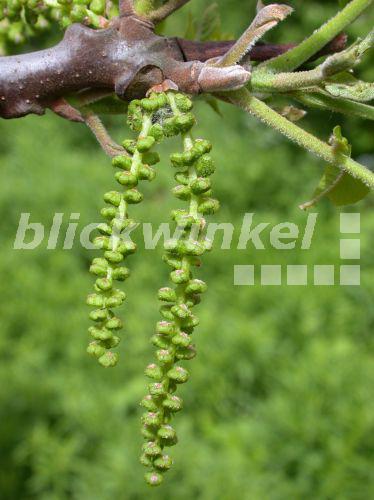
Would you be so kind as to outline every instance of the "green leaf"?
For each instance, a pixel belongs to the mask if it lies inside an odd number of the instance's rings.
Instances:
[[[222,38],[221,25],[221,21],[218,4],[214,2],[205,9],[202,13],[201,18],[197,24],[196,29],[196,39],[201,41],[214,40],[219,40]]]
[[[336,166],[332,165],[327,165],[323,175],[313,195],[313,199],[300,207],[304,209],[314,207],[321,199],[326,197],[336,206],[342,206],[354,204],[366,197],[370,193],[370,189],[360,180],[353,177]],[[342,134],[340,125],[334,129],[330,142],[337,155],[346,155],[350,156],[351,152],[351,146],[346,138]]]

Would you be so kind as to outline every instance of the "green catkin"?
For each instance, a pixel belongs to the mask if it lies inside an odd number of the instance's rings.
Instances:
[[[197,355],[192,339],[192,334],[199,321],[192,311],[193,307],[200,302],[200,294],[206,291],[206,283],[193,277],[192,270],[200,265],[200,256],[212,247],[206,238],[206,226],[205,215],[215,213],[219,207],[218,201],[211,198],[209,176],[214,173],[214,163],[209,154],[212,145],[207,141],[199,139],[193,140],[190,131],[196,121],[191,113],[192,103],[185,95],[168,91],[167,100],[172,115],[162,121],[163,131],[166,136],[182,134],[184,150],[171,156],[171,165],[177,169],[175,178],[179,184],[172,191],[175,197],[187,202],[187,209],[172,211],[172,217],[181,232],[181,239],[166,242],[164,260],[172,269],[170,276],[172,286],[161,288],[158,293],[159,300],[165,303],[160,310],[163,319],[157,323],[156,331],[151,340],[156,349],[156,361],[147,366],[145,373],[152,381],[148,387],[148,393],[140,403],[147,411],[142,417],[142,433],[146,441],[143,447],[140,462],[151,470],[145,474],[146,482],[152,486],[159,486],[163,479],[163,473],[170,469],[172,462],[170,456],[164,453],[164,448],[177,444],[177,435],[171,424],[174,414],[183,408],[183,400],[174,394],[178,385],[187,382],[190,372],[179,363],[192,359]]]
[[[97,277],[94,287],[95,293],[88,295],[87,304],[95,308],[90,314],[90,319],[96,324],[88,329],[92,339],[87,349],[88,353],[97,358],[100,364],[105,367],[115,366],[118,360],[118,354],[111,350],[119,344],[120,339],[117,333],[123,327],[122,322],[112,310],[122,305],[126,298],[126,293],[114,287],[116,281],[125,281],[129,276],[130,270],[124,265],[128,256],[136,251],[136,245],[126,235],[126,231],[132,228],[135,222],[129,215],[129,206],[142,202],[143,196],[137,188],[141,180],[153,180],[155,172],[151,165],[155,165],[159,160],[158,154],[150,151],[156,140],[153,134],[154,129],[153,122],[155,113],[165,105],[164,100],[153,94],[149,99],[132,101],[129,107],[128,116],[128,123],[133,130],[139,134],[137,140],[124,140],[123,145],[128,154],[116,156],[112,160],[113,166],[118,170],[115,175],[117,182],[122,186],[124,190],[107,192],[103,197],[108,206],[102,209],[101,214],[107,221],[97,227],[101,235],[94,240],[95,245],[104,252],[103,257],[94,259],[89,271]]]

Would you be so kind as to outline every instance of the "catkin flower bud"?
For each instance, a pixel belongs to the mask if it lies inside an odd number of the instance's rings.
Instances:
[[[132,163],[132,158],[128,156],[122,155],[118,156],[116,156],[112,159],[112,163],[113,167],[120,168],[124,170],[130,170]]]
[[[163,407],[172,412],[176,412],[180,411],[183,407],[183,401],[180,397],[173,395],[168,395],[167,398],[163,400],[162,405]]]
[[[161,484],[163,480],[163,476],[159,473],[155,472],[149,472],[145,474],[145,479],[147,483],[151,486],[157,486]]]
[[[130,271],[128,268],[124,267],[118,267],[112,271],[112,277],[113,279],[118,281],[122,281],[126,280],[129,276],[130,275]]]
[[[142,415],[142,421],[145,425],[150,426],[159,426],[161,423],[161,418],[159,413],[157,412],[149,412]]]
[[[104,367],[106,368],[110,367],[114,367],[117,363],[119,357],[117,353],[114,353],[110,351],[108,351],[98,358],[99,363]]]
[[[188,347],[191,343],[191,339],[189,335],[187,333],[183,332],[180,332],[173,336],[172,341],[173,344],[184,347]]]
[[[119,206],[122,200],[122,194],[118,192],[114,191],[111,191],[104,194],[104,201],[113,205],[117,207]]]
[[[158,406],[157,405],[154,401],[151,395],[146,395],[142,400],[140,404],[140,405],[148,410],[148,411],[153,412],[157,411],[158,410]]]
[[[113,219],[116,215],[116,209],[112,207],[105,207],[101,209],[101,212],[100,212],[103,217],[107,219]]]
[[[176,186],[172,189],[172,193],[176,198],[187,201],[191,198],[191,190],[189,186],[186,186],[181,184],[181,185]]]
[[[123,196],[126,202],[130,204],[136,204],[140,203],[143,199],[143,195],[136,189],[134,188],[126,191]]]
[[[156,357],[159,362],[163,364],[167,364],[173,362],[174,358],[174,356],[173,352],[167,349],[161,349],[156,352]]]
[[[122,142],[122,145],[127,152],[131,154],[134,154],[136,149],[136,141],[127,139]]]
[[[158,292],[158,296],[159,300],[169,302],[175,302],[176,300],[177,299],[175,290],[169,287],[163,287],[165,288],[161,288]]]
[[[197,162],[195,166],[196,171],[199,177],[207,177],[211,175],[215,172],[215,167],[213,159],[208,155],[203,155]]]
[[[143,446],[143,452],[147,455],[153,457],[155,457],[161,454],[162,451],[160,447],[156,442],[151,441],[146,443]]]
[[[159,457],[155,459],[153,463],[156,468],[162,471],[166,471],[170,469],[173,463],[173,462],[170,456],[166,455],[162,455]]]
[[[194,279],[189,281],[185,291],[188,294],[195,294],[202,293],[206,292],[207,288],[207,286],[205,282],[201,280],[198,279]]]
[[[97,358],[99,358],[105,354],[105,349],[104,347],[100,345],[100,343],[96,341],[91,341],[93,342],[90,342],[87,348],[87,353]]]
[[[189,377],[189,373],[187,370],[180,366],[176,366],[167,372],[167,376],[172,380],[179,384],[187,382],[187,381]]]
[[[154,363],[152,363],[147,366],[145,370],[145,375],[155,380],[161,380],[163,376],[163,372],[161,368],[162,367],[160,367]]]
[[[191,344],[192,345],[186,346],[178,346],[176,353],[176,358],[179,360],[190,360],[196,357],[196,350],[195,346]]]
[[[151,136],[147,136],[149,137],[139,139],[137,143],[137,150],[142,153],[149,151],[151,149],[155,142],[155,138]]]
[[[204,193],[210,189],[211,187],[211,182],[208,178],[200,177],[191,182],[190,187],[193,194],[198,195]]]
[[[143,163],[148,165],[151,166],[155,165],[160,162],[160,157],[158,153],[156,152],[145,152],[147,153],[143,153],[142,157]]]
[[[189,281],[190,275],[188,272],[183,270],[178,269],[170,273],[170,277],[173,283],[177,284],[181,284],[185,283]]]
[[[135,187],[138,183],[138,178],[133,174],[129,172],[125,171],[126,172],[117,172],[115,175],[116,180],[122,185],[129,187]]]
[[[159,321],[156,326],[156,330],[158,334],[169,335],[173,335],[175,332],[175,325],[173,322],[163,321]]]
[[[213,214],[217,212],[219,209],[219,201],[215,199],[211,198],[206,198],[203,202],[199,204],[198,209],[199,212],[205,215],[209,214]]]
[[[170,342],[169,338],[163,335],[157,334],[156,334],[151,337],[151,342],[154,346],[159,348],[162,349],[166,349],[170,346]]]

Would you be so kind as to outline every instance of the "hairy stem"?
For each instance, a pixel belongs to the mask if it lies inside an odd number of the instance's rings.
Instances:
[[[342,155],[337,158],[332,147],[296,125],[277,113],[263,102],[250,94],[247,89],[240,89],[240,90],[223,94],[222,98],[241,108],[260,119],[264,123],[286,136],[290,140],[329,163],[347,172],[355,178],[359,179],[370,188],[374,190],[374,174],[367,168],[348,157]]]
[[[144,0],[140,0],[136,6],[136,10],[140,15],[144,15],[151,21],[155,23],[159,23],[160,22],[169,16],[175,11],[182,7],[191,0],[170,0],[165,3],[158,8],[154,1]]]
[[[288,52],[270,61],[263,64],[261,68],[274,72],[285,72],[292,71],[297,68],[305,62],[348,26],[368,7],[372,4],[373,0],[353,0],[335,16],[300,44]]]

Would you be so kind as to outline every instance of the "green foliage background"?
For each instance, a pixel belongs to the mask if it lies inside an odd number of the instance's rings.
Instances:
[[[180,389],[187,409],[175,419],[181,443],[171,451],[176,463],[160,490],[150,490],[143,482],[143,468],[138,462],[140,409],[137,405],[145,390],[144,367],[153,353],[148,341],[158,317],[157,288],[167,283],[168,268],[161,262],[162,249],[139,252],[131,258],[132,278],[127,283],[128,300],[123,311],[127,331],[120,346],[121,362],[116,369],[104,370],[85,354],[88,321],[85,297],[93,282],[87,271],[93,252],[82,249],[77,239],[72,251],[62,251],[63,230],[56,251],[46,250],[46,241],[54,212],[63,212],[65,230],[71,213],[80,213],[80,227],[97,220],[103,192],[114,186],[112,168],[87,130],[49,114],[45,118],[33,117],[0,123],[0,209],[1,213],[0,302],[0,499],[80,500],[143,499],[261,500],[317,499],[362,500],[374,497],[373,454],[374,438],[373,361],[374,221],[372,197],[350,210],[362,213],[362,287],[233,287],[234,264],[339,264],[339,211],[325,203],[320,204],[316,234],[310,251],[275,251],[268,242],[264,251],[217,250],[207,256],[201,275],[211,285],[198,312],[201,322],[196,337],[199,355],[191,364],[191,381]],[[255,212],[255,221],[275,224],[289,220],[305,227],[306,215],[296,207],[312,193],[324,165],[237,110],[222,105],[223,119],[219,118],[203,102],[196,105],[201,135],[214,141],[218,171],[214,178],[216,193],[223,206],[215,221],[233,223],[238,231],[244,212]],[[372,124],[312,111],[303,125],[326,138],[338,122],[353,144],[354,155],[374,165]],[[337,1],[293,2],[297,13],[270,37],[274,40],[299,40],[314,29],[337,8]],[[146,202],[132,211],[138,220],[159,224],[174,202],[168,197],[173,175],[165,159],[153,184],[146,189]],[[12,248],[21,212],[31,212],[31,220],[44,223],[47,237],[35,251],[16,251]],[[237,36],[253,15],[255,1],[220,0],[224,31]],[[166,32],[183,35],[187,25],[188,7],[166,25]],[[368,31],[374,19],[368,13],[350,29],[351,38]],[[108,120],[118,139],[128,134],[121,119]],[[373,78],[373,55],[366,57],[361,74]],[[206,2],[195,0],[189,11],[197,13]],[[165,155],[179,146],[173,142],[164,149]]]

